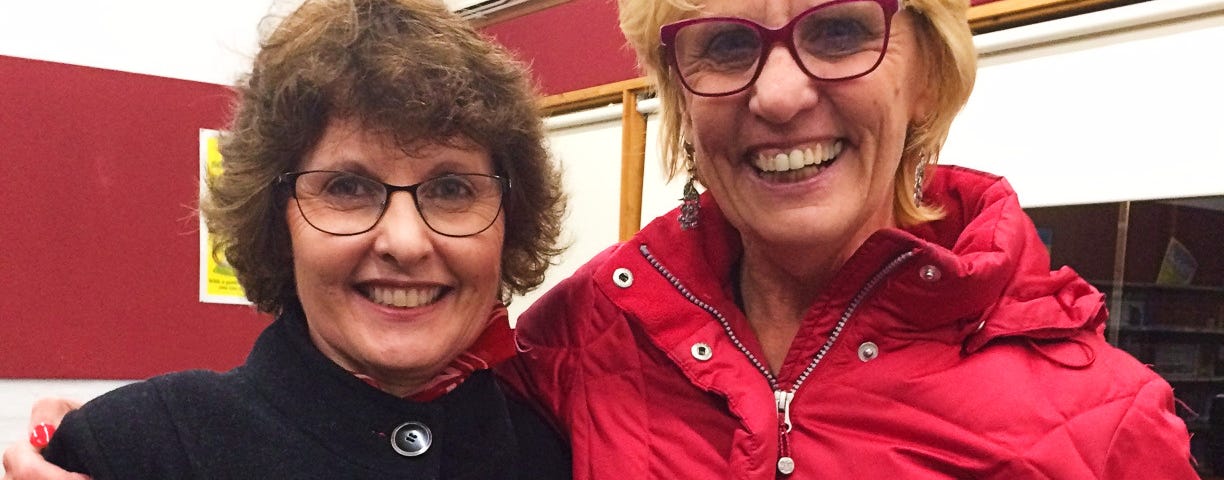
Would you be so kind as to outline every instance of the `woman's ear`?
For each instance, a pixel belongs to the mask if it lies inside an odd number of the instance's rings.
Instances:
[[[937,88],[922,88],[914,99],[913,108],[911,114],[911,122],[921,124],[929,123],[936,110],[937,99],[936,95],[938,90]]]
[[[687,92],[681,88],[676,88],[676,96],[678,100],[677,104],[680,112],[680,133],[683,135],[691,134],[692,130],[692,121],[690,109],[688,106],[688,101]],[[674,80],[678,82],[680,80],[676,79]]]
[[[923,124],[928,122],[938,109],[941,80],[939,67],[933,63],[942,56],[932,54],[929,35],[923,34],[933,28],[924,21],[919,21],[912,17],[907,17],[911,24],[922,27],[913,29],[916,48],[913,55],[909,56],[910,65],[907,75],[909,83],[918,87],[911,90],[909,119],[911,124]]]
[[[915,85],[925,85],[930,87],[915,89],[912,93],[910,119],[911,123],[926,123],[936,112],[938,105],[938,96],[941,90],[938,86],[940,80],[935,68],[931,65],[926,55],[922,55],[914,66],[916,75],[911,75],[911,78],[919,80]]]

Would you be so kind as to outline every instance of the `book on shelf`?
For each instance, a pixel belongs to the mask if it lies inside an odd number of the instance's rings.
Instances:
[[[1198,263],[1193,254],[1180,242],[1175,237],[1170,237],[1156,280],[1156,284],[1169,285],[1189,285],[1192,281],[1198,267]]]

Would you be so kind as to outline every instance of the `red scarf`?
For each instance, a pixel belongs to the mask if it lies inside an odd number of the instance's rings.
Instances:
[[[421,402],[431,401],[454,390],[475,371],[487,369],[516,355],[513,330],[509,327],[508,312],[505,306],[499,303],[494,306],[486,323],[486,328],[470,347],[459,355],[446,367],[418,390],[402,397],[411,400]],[[355,376],[376,388],[383,389],[372,377],[354,372]]]

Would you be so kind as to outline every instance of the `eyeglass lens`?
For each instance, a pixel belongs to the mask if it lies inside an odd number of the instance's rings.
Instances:
[[[775,31],[743,19],[721,18],[698,19],[682,25],[675,33],[673,52],[675,63],[686,86],[695,93],[706,95],[719,95],[738,91],[750,85],[760,73],[761,64],[774,43],[773,36],[790,34],[777,40],[785,42],[802,69],[810,76],[825,80],[839,80],[863,75],[874,69],[884,54],[888,31],[887,19],[882,5],[875,0],[851,0],[820,5],[801,14],[784,27]]]
[[[459,237],[477,234],[491,226],[500,212],[503,193],[503,181],[500,177],[478,174],[450,174],[430,179],[412,186],[396,187],[353,173],[333,171],[311,171],[298,173],[294,185],[297,205],[305,220],[318,230],[337,235],[352,235],[367,232],[380,220],[390,199],[389,191],[406,190],[413,195],[420,216],[430,229],[442,235]]]

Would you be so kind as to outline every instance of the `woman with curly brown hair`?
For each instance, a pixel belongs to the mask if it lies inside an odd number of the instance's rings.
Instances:
[[[181,372],[130,385],[100,397],[65,417],[43,454],[56,465],[97,478],[568,478],[569,462],[564,444],[524,401],[503,391],[488,369],[515,354],[504,302],[538,285],[553,255],[564,202],[557,175],[544,147],[542,126],[524,69],[433,0],[310,0],[281,22],[263,44],[251,72],[239,85],[238,110],[222,145],[224,173],[209,181],[200,211],[250,299],[261,310],[277,317],[259,338],[245,364],[227,373]]]

